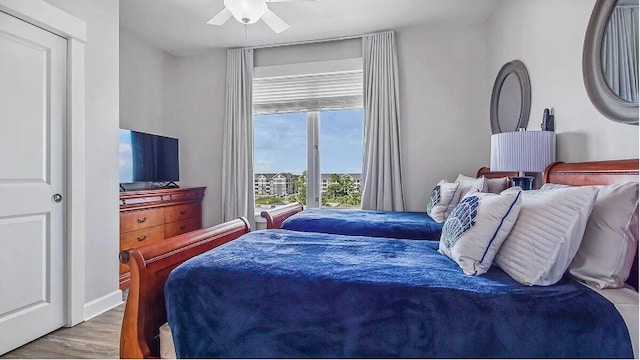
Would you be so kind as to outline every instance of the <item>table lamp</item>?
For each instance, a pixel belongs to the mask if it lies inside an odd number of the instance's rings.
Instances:
[[[534,177],[530,176],[525,176],[525,172],[543,172],[547,165],[555,161],[555,132],[551,131],[521,131],[499,133],[491,135],[491,158],[490,167],[491,171],[518,171],[520,176],[512,177],[513,186],[519,186],[524,190],[532,190]]]

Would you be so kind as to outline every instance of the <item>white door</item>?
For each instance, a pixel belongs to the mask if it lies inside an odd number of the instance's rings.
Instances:
[[[65,182],[64,135],[66,112],[66,40],[46,31],[0,12],[0,355],[64,325],[65,313],[64,282],[64,232],[65,201],[54,195],[59,194],[64,197]]]

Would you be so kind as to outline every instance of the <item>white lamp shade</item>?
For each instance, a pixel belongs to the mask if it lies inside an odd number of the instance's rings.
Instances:
[[[248,24],[252,24],[259,20],[265,12],[267,8],[267,6],[264,0],[224,0],[224,5],[231,13],[235,19],[242,23]]]
[[[551,131],[518,131],[514,132],[505,132],[491,135],[491,158],[490,167],[491,171],[543,172],[547,165],[555,161],[556,146],[555,145],[555,132]]]

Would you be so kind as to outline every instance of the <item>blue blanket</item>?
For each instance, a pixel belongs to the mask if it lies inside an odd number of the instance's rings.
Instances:
[[[259,358],[436,357],[566,358],[571,357],[606,358],[633,357],[632,346],[624,321],[611,303],[601,296],[567,277],[552,287],[530,287],[519,284],[495,266],[485,275],[478,277],[466,276],[454,262],[437,252],[437,242],[344,236],[276,230],[253,232],[185,262],[170,274],[165,288],[167,311],[178,356],[192,358],[207,357]]]
[[[414,239],[422,239],[439,240],[443,224],[436,222],[424,212],[397,212],[351,209],[313,208],[309,208],[286,219],[280,228],[289,230],[349,235]]]

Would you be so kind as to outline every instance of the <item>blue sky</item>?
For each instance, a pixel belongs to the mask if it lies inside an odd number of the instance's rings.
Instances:
[[[133,161],[131,141],[131,133],[129,130],[121,129],[119,131],[119,165],[120,183],[129,183],[133,181]]]
[[[285,114],[260,115],[254,117],[254,173],[267,173],[290,172],[294,174],[301,174],[306,168],[307,155],[306,150],[306,113],[289,113]],[[326,111],[320,112],[320,161],[321,173],[360,173],[362,169],[362,133],[363,109],[350,110]]]

